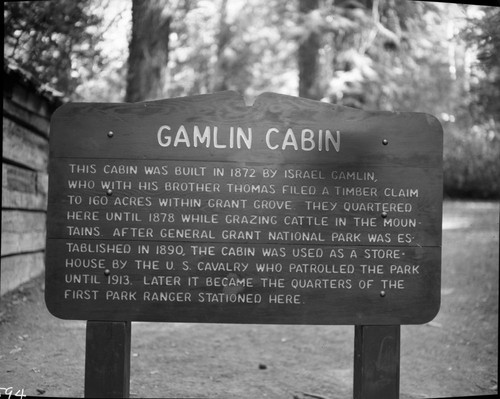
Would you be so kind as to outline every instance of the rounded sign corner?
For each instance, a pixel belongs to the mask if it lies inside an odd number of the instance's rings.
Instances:
[[[61,314],[60,311],[61,309],[52,302],[52,298],[46,288],[44,297],[45,301],[45,305],[50,314],[55,317],[60,319],[67,320],[72,319],[63,314]]]
[[[75,107],[75,104],[70,102],[68,103],[62,104],[61,106],[57,107],[57,109],[52,113],[51,118],[51,122],[56,119],[62,116],[62,114],[63,114],[69,111],[70,109]]]
[[[429,308],[428,312],[426,312],[424,319],[420,322],[415,324],[426,324],[430,322],[436,318],[439,313],[441,306],[441,301],[439,297],[433,307]]]

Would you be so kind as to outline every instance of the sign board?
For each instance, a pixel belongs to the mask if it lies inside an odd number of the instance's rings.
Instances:
[[[425,323],[436,315],[440,304],[442,193],[442,128],[434,116],[418,113],[369,112],[271,93],[261,94],[252,106],[246,106],[242,98],[233,92],[130,104],[65,104],[52,117],[51,130],[46,262],[46,303],[53,315],[66,319],[236,323],[384,325]]]

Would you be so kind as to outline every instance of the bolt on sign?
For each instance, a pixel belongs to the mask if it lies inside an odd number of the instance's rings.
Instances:
[[[52,117],[51,130],[46,262],[46,302],[50,311],[60,318],[90,320],[300,324],[328,324],[385,325],[426,323],[437,314],[440,304],[442,193],[442,129],[435,117],[420,113],[369,112],[271,93],[261,94],[252,106],[246,106],[241,96],[231,91],[214,94],[132,104],[72,103],[60,107]]]

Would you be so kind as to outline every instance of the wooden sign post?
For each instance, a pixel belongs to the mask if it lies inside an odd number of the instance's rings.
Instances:
[[[399,398],[400,358],[400,325],[392,325],[390,326],[355,326],[354,363],[354,385],[353,394],[354,399]]]
[[[56,317],[108,322],[153,321],[174,322],[292,324],[350,324],[356,326],[356,350],[355,395],[364,398],[380,386],[370,386],[374,375],[399,381],[393,366],[399,359],[399,325],[427,323],[437,314],[440,303],[440,276],[442,196],[442,128],[436,119],[426,114],[410,113],[368,112],[265,92],[249,108],[237,93],[225,92],[216,94],[133,104],[66,104],[53,115],[51,126],[50,171],[47,240],[46,304]],[[364,360],[375,346],[379,347],[376,363]],[[363,366],[376,368],[365,373]]]

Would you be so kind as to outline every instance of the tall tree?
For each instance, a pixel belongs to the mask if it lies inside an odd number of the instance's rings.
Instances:
[[[217,50],[215,68],[213,80],[214,80],[212,92],[222,91],[228,89],[228,84],[227,79],[228,75],[226,70],[228,66],[224,56],[224,52],[230,41],[232,35],[230,27],[227,21],[227,0],[222,0],[220,5],[219,18],[219,28],[217,36]]]
[[[169,54],[169,40],[171,20],[171,12],[168,6],[168,0],[133,0],[132,7],[132,34],[129,49],[129,53],[126,96],[124,101],[133,102],[156,99],[166,97],[167,89],[167,66]]]
[[[300,16],[303,21],[303,34],[300,40],[298,52],[299,82],[299,96],[312,99],[320,99],[321,95],[318,90],[319,88],[317,83],[318,75],[318,64],[320,45],[320,33],[317,22],[319,10],[319,0],[299,0],[299,8]]]

